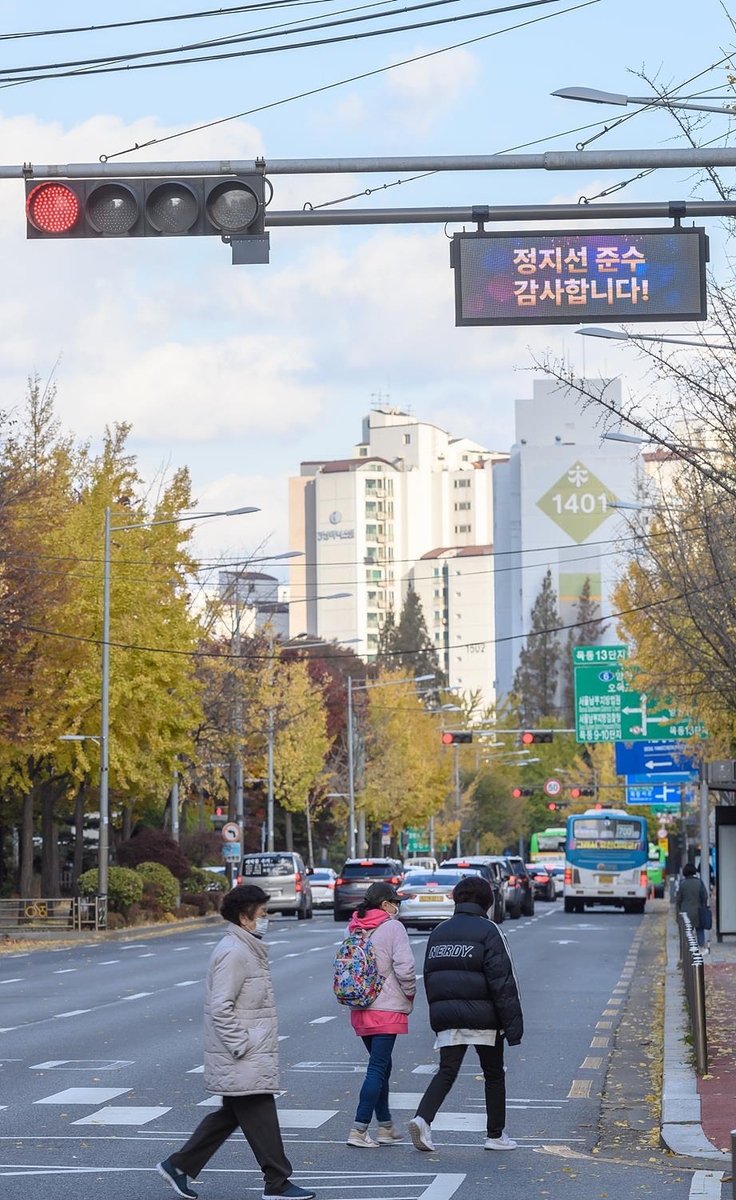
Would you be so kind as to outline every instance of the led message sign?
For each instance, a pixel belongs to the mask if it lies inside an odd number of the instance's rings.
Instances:
[[[502,325],[580,323],[599,321],[703,320],[706,315],[705,270],[708,242],[703,228],[643,230],[596,230],[584,232],[456,233],[451,243],[451,265],[455,271],[456,325]]]

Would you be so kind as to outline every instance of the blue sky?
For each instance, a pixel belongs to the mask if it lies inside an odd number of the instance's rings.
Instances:
[[[531,353],[568,354],[579,371],[621,373],[636,387],[639,373],[633,352],[594,344],[566,329],[455,329],[447,237],[440,226],[272,231],[270,266],[234,268],[219,240],[26,243],[21,183],[0,181],[0,229],[5,287],[0,295],[0,378],[4,408],[20,400],[28,373],[48,374],[58,360],[59,412],[80,437],[97,437],[105,421],[132,420],[134,446],[149,473],[187,462],[204,506],[260,503],[264,514],[238,532],[218,524],[199,534],[203,551],[241,552],[269,535],[274,552],[287,547],[285,479],[307,458],[346,455],[360,434],[360,419],[378,394],[422,417],[503,450],[512,438],[512,399],[530,390]],[[556,134],[624,112],[549,98],[554,89],[577,84],[638,95],[649,89],[629,72],[644,68],[667,86],[684,82],[726,55],[735,38],[722,3],[709,0],[676,14],[666,0],[601,0],[558,16],[568,3],[315,49],[156,70],[36,82],[0,89],[0,141],[3,163],[93,161],[121,149],[541,16],[547,20],[130,155],[128,159],[270,158],[491,153],[544,137],[538,148],[573,149],[585,133]],[[324,2],[126,31],[0,41],[1,68],[143,50],[299,21],[327,20],[350,5]],[[434,175],[353,203],[399,206],[548,203],[596,193],[625,176],[498,172]],[[6,32],[187,12],[187,0],[107,5],[80,3],[27,5],[4,0],[2,25]],[[276,177],[274,208],[299,208],[395,181],[392,177]],[[592,144],[598,149],[677,145],[678,129],[668,112],[640,114]],[[616,200],[671,199],[692,196],[697,182],[684,171],[656,173],[625,188]],[[488,6],[460,0],[372,26],[474,12]],[[728,89],[721,66],[686,90]],[[728,118],[713,117],[699,135],[703,141],[728,131]],[[718,264],[723,236],[717,221],[708,223]]]

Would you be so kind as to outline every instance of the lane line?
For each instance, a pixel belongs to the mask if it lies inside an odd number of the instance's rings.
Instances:
[[[85,1009],[79,1009],[52,1015],[54,1016],[50,1019],[59,1019],[72,1017],[89,1013],[92,1009],[87,1008]]]
[[[67,968],[63,969],[58,969],[53,971],[53,973],[58,974],[71,973],[76,972],[77,968]]]
[[[590,1098],[590,1093],[593,1081],[590,1079],[583,1079],[579,1080],[573,1080],[567,1098],[570,1099]]]
[[[312,1025],[316,1025],[325,1024],[334,1020],[338,1018],[335,1014],[331,1016],[323,1016],[310,1021],[309,1024]]]

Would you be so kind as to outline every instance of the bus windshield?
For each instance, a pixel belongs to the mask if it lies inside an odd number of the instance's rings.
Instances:
[[[580,849],[613,849],[630,850],[637,849],[644,836],[641,818],[621,818],[609,816],[594,817],[586,816],[572,819],[570,832],[571,848]]]

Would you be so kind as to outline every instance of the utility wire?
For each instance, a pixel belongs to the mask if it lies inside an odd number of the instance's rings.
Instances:
[[[23,75],[9,78],[16,69],[8,69],[0,75],[0,81],[9,85],[55,79],[92,76],[165,67],[222,61],[305,48],[316,48],[404,32],[410,32],[527,9],[551,3],[559,3],[561,0],[522,0],[517,4],[422,22],[414,22],[388,28],[341,35],[334,37],[229,52],[225,54],[200,55],[193,57],[168,59],[162,62],[141,62],[122,65],[109,65]],[[262,40],[265,35],[246,35],[240,41]],[[601,0],[588,0],[574,7],[580,8],[599,3]],[[546,18],[538,18],[509,28],[517,29]],[[494,32],[496,34],[510,31],[505,29]],[[568,8],[562,12],[574,11]]]
[[[164,143],[226,123],[334,89],[338,87],[379,75],[403,66],[426,60],[452,50],[475,44],[493,37],[533,25],[545,20],[567,14],[600,2],[600,0],[584,0],[583,3],[512,26],[440,48],[320,86],[222,118],[217,118],[159,138],[154,138],[108,155],[100,154],[100,161],[104,163],[128,153]],[[601,122],[596,122],[582,128],[588,128]]]

